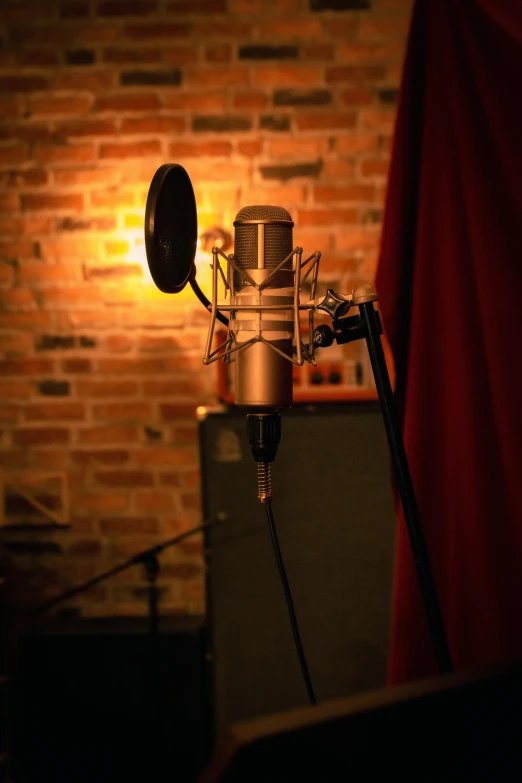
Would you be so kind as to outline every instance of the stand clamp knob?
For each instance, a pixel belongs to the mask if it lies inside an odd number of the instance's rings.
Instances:
[[[331,289],[328,289],[325,297],[321,303],[317,305],[317,309],[326,312],[334,321],[345,315],[349,310],[352,304],[351,299],[338,294]]]
[[[314,346],[322,348],[328,347],[332,345],[334,341],[335,337],[335,333],[327,324],[322,324],[317,326],[314,332]]]

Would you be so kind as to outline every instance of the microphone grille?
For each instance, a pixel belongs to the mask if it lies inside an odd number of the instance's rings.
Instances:
[[[265,265],[267,269],[274,268],[287,256],[293,251],[293,245],[292,218],[286,209],[278,206],[264,205],[245,206],[237,213],[235,221],[249,220],[270,221],[288,221],[287,225],[277,223],[265,225]],[[250,269],[255,269],[258,265],[258,247],[257,242],[258,226],[254,223],[243,225],[236,225],[235,236],[234,257],[239,267]],[[293,268],[291,258],[282,268],[287,269]]]
[[[287,210],[279,206],[263,205],[244,206],[237,214],[235,220],[282,220],[293,221]]]

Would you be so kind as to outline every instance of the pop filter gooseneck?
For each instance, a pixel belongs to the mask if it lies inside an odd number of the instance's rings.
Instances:
[[[145,217],[145,243],[148,266],[155,285],[164,293],[180,293],[188,282],[197,297],[208,310],[212,304],[204,295],[195,279],[196,269],[194,261],[196,252],[198,236],[196,203],[193,188],[186,170],[180,164],[164,164],[156,172],[151,182],[147,198]],[[217,318],[228,327],[228,319],[218,313]]]

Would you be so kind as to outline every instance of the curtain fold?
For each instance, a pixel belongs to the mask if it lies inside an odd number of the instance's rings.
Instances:
[[[522,657],[522,206],[522,4],[501,0],[417,0],[412,18],[398,110],[377,279],[383,323],[395,358],[397,406],[451,652],[457,670]],[[404,522],[399,511],[389,679],[393,684],[437,673]]]

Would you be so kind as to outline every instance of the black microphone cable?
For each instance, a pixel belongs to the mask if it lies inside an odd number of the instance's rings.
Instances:
[[[311,705],[316,705],[316,699],[301,639],[291,591],[282,556],[278,539],[272,508],[271,502],[264,503],[274,552],[288,610],[294,642],[307,692],[308,698]]]

